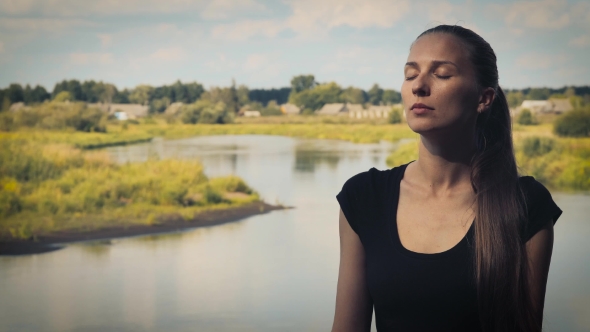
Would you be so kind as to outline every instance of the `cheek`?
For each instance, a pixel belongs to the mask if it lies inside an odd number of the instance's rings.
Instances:
[[[411,97],[413,96],[411,84],[407,81],[403,80],[405,81],[402,84],[401,90],[402,104],[403,104],[405,109],[409,107],[408,103],[412,103]]]

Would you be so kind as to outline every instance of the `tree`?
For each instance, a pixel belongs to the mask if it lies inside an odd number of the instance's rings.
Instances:
[[[326,103],[336,103],[340,101],[340,97],[342,90],[335,82],[318,85],[310,90],[304,90],[298,93],[291,94],[288,101],[304,109],[318,110]]]
[[[10,84],[7,90],[8,90],[6,94],[11,103],[22,102],[24,101],[24,91],[21,85],[20,84],[12,83],[14,84]]]
[[[386,104],[396,104],[401,102],[401,94],[398,92],[394,90],[386,89],[387,90],[383,90],[382,98],[382,102]]]
[[[49,100],[51,96],[43,86],[37,85],[32,89],[31,94],[31,98],[32,102],[38,102],[36,103],[42,102],[46,100]]]
[[[238,102],[239,106],[241,107],[249,103],[250,102],[249,95],[249,91],[248,87],[244,85],[240,85],[237,90]]]
[[[314,75],[300,75],[292,78],[291,83],[292,92],[294,93],[298,93],[303,91],[312,89],[313,87],[317,85]]]
[[[60,102],[72,101],[73,99],[71,95],[68,91],[62,91],[56,95],[53,100],[53,101]]]
[[[536,122],[530,110],[528,109],[522,109],[517,119],[517,122],[522,125],[531,125],[536,124]]]
[[[506,95],[507,102],[509,106],[513,108],[517,107],[521,105],[524,99],[524,94],[520,91],[509,91]]]
[[[148,85],[139,85],[130,93],[129,98],[130,102],[139,104],[143,105],[147,105],[151,99],[151,96],[154,90],[154,88]]]
[[[170,99],[166,97],[164,97],[160,99],[155,99],[150,102],[150,105],[149,112],[153,114],[159,113],[163,113],[168,107],[170,104]]]
[[[527,94],[525,99],[532,100],[547,100],[551,94],[551,91],[547,88],[531,88]]]
[[[364,104],[366,101],[366,93],[361,89],[353,87],[348,87],[342,91],[339,98],[341,102],[349,103],[354,104]]]
[[[212,87],[201,96],[201,100],[207,100],[215,104],[219,102],[223,102],[227,108],[235,112],[239,111],[237,91],[231,88],[232,87],[226,88]]]
[[[379,105],[382,101],[383,94],[384,90],[380,88],[378,84],[374,84],[370,90],[368,92],[368,98],[370,103],[374,105]]]

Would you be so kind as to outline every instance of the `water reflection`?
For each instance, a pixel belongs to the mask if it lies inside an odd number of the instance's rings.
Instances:
[[[217,136],[171,141],[159,140],[146,144],[108,149],[115,160],[122,162],[146,160],[150,158],[199,158],[209,176],[236,174],[244,178],[269,202],[280,202],[297,208],[252,217],[239,222],[175,233],[115,240],[109,243],[89,243],[72,245],[63,250],[46,254],[17,257],[0,257],[0,331],[324,331],[329,330],[333,315],[339,255],[338,225],[337,220],[338,206],[334,197],[348,177],[372,167],[386,169],[385,158],[395,146],[387,143],[364,145],[335,141],[318,141],[269,136]],[[590,249],[589,196],[558,194],[555,199],[565,212],[556,226],[554,251],[546,302],[546,331],[587,331],[590,326],[590,289],[586,286],[590,277]]]

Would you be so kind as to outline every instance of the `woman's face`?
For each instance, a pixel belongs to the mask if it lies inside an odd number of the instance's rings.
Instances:
[[[420,134],[450,130],[464,130],[470,127],[474,128],[478,110],[479,96],[474,69],[469,58],[469,53],[459,39],[453,35],[441,33],[433,33],[421,37],[413,44],[404,69],[405,78],[402,88],[402,97],[406,116],[409,127],[414,131]]]

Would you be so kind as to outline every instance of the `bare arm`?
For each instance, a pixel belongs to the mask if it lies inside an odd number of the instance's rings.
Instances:
[[[553,221],[549,220],[546,225],[529,240],[526,244],[526,248],[529,261],[529,269],[530,273],[529,280],[534,309],[539,321],[539,326],[542,326],[543,312],[546,288],[547,281],[553,246],[554,239],[553,226]]]
[[[336,301],[336,308],[332,332],[347,332],[370,331],[372,315],[372,302],[367,287],[365,273],[365,255],[363,246],[358,236],[352,229],[342,211],[340,211],[339,221],[340,243],[340,262]]]

